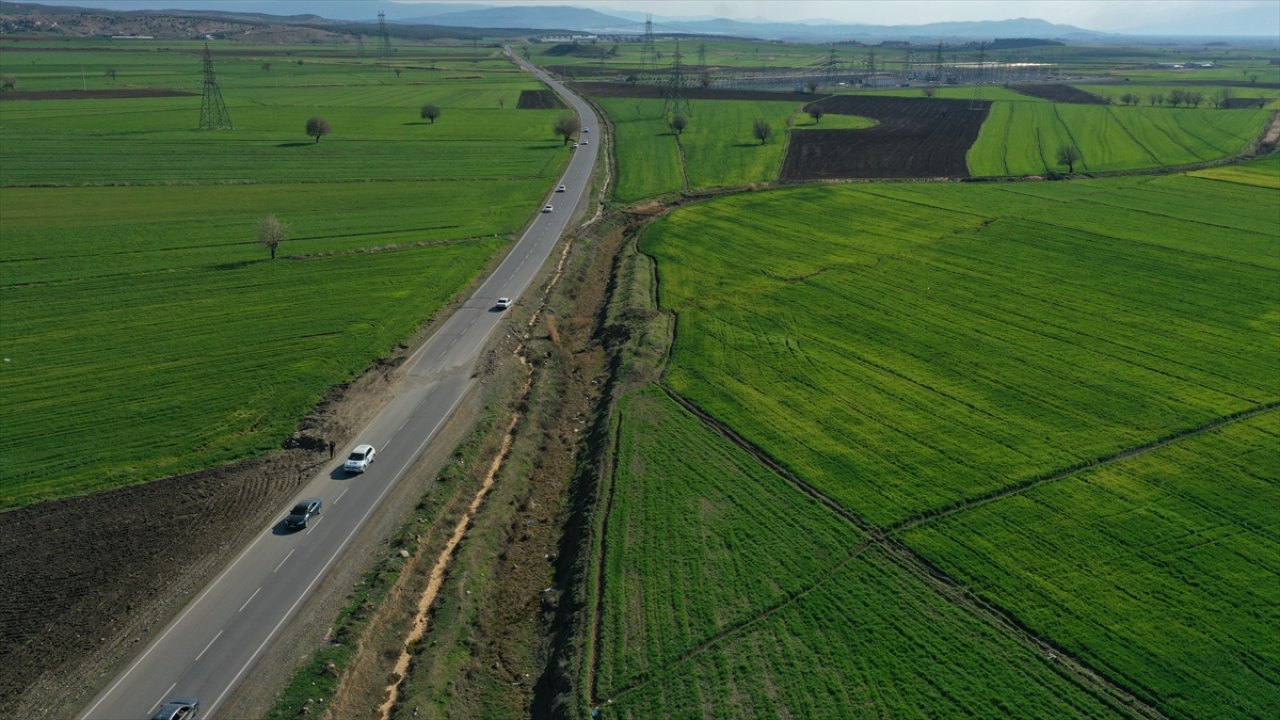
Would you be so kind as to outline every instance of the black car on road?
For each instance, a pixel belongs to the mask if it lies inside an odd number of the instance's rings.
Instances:
[[[177,697],[171,699],[166,703],[152,716],[152,720],[190,720],[196,717],[199,707],[198,699],[191,697]]]
[[[286,526],[291,529],[301,529],[306,527],[310,518],[315,515],[319,514],[323,502],[318,498],[313,497],[302,500],[297,503],[286,518],[285,521]]]

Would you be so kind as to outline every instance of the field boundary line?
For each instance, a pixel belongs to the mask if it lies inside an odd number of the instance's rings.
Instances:
[[[777,602],[726,626],[672,659],[666,661],[655,669],[638,674],[630,684],[620,687],[611,697],[594,700],[592,710],[597,709],[647,686],[668,674],[675,669],[725,640],[736,636],[799,601],[831,580],[840,571],[874,544],[881,544],[867,535],[837,563],[821,575],[810,585],[785,596]]]
[[[677,153],[677,158],[681,173],[683,186],[682,192],[689,192],[691,188],[687,166],[687,162],[681,139],[681,133],[677,132],[673,132]]]
[[[623,420],[617,415],[617,420],[611,423],[611,444],[606,450],[609,454],[607,461],[609,471],[602,476],[607,477],[608,487],[600,490],[595,511],[600,513],[599,536],[590,554],[594,567],[589,576],[588,596],[594,596],[593,608],[589,631],[593,641],[585,650],[584,666],[588,673],[586,684],[590,704],[597,704],[599,670],[602,636],[602,618],[604,613],[605,597],[608,526],[613,504],[617,482],[618,460]],[[614,417],[619,404],[613,401],[610,416]]]
[[[884,532],[888,534],[896,534],[939,519],[1020,493],[1054,481],[1068,478],[1086,470],[1101,467],[1142,455],[1174,443],[1201,435],[1231,424],[1273,411],[1280,406],[1279,399],[1207,421],[1191,428],[1169,434],[1143,444],[1132,446],[1110,454],[1085,460],[1046,474],[1041,474],[987,494],[943,508],[924,512],[888,527]]]

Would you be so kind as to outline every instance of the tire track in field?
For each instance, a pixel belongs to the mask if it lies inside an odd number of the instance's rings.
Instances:
[[[1011,486],[944,508],[929,511],[907,519],[887,528],[885,534],[896,534],[950,515],[1021,493],[1047,483],[1067,478],[1086,470],[1111,464],[1138,456],[1180,441],[1193,438],[1231,424],[1273,411],[1280,407],[1280,399],[1213,419],[1194,427],[1165,436],[1149,442],[1127,448],[1108,455],[1082,461],[1049,473],[1033,477]]]
[[[1119,127],[1122,132],[1126,136],[1138,147],[1157,165],[1161,165],[1161,160],[1144,144],[1137,138],[1125,123],[1121,121],[1119,117],[1111,106],[1107,106],[1107,116],[1114,120],[1114,124]]]
[[[736,445],[798,489],[807,493],[864,532],[866,536],[844,559],[810,586],[758,612],[722,629],[665,664],[659,670],[644,673],[606,698],[597,697],[593,674],[590,693],[593,712],[649,685],[723,641],[737,636],[807,596],[873,545],[883,549],[889,558],[933,588],[945,599],[957,604],[1007,637],[1042,656],[1053,670],[1114,709],[1147,720],[1167,720],[1167,716],[1134,693],[1023,624],[1012,614],[991,602],[980,598],[966,586],[889,534],[901,528],[902,522],[887,531],[874,525],[788,471],[775,460],[663,383],[657,383],[667,396],[698,418],[710,429]],[[1280,400],[1245,412],[1236,420],[1280,407]],[[1158,446],[1131,450],[1127,458]],[[1159,443],[1167,444],[1189,434],[1184,433]],[[597,649],[600,640],[598,622],[594,628]],[[1226,424],[1231,419],[1218,419],[1217,424]]]

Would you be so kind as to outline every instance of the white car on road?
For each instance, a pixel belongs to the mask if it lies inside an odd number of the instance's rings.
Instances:
[[[363,473],[374,460],[376,453],[375,449],[372,445],[366,444],[361,444],[356,447],[348,457],[343,466],[347,472],[356,473]]]

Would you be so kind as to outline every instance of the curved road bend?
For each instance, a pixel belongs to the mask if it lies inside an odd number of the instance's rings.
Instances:
[[[482,347],[506,315],[492,310],[498,297],[519,298],[532,282],[568,225],[589,200],[589,182],[599,144],[592,142],[577,149],[560,181],[568,191],[549,195],[554,213],[539,213],[497,269],[414,355],[402,389],[360,434],[357,441],[372,443],[378,450],[376,461],[363,475],[347,477],[332,462],[297,495],[321,497],[324,507],[305,530],[286,533],[281,523],[260,533],[79,716],[83,720],[145,719],[172,696],[195,696],[202,702],[200,717],[210,719],[245,677],[268,644],[305,601],[374,510],[409,469],[474,384],[471,376]],[[589,105],[538,69],[528,70],[555,90],[578,112],[589,139],[599,137],[599,121]],[[283,518],[289,507],[281,507],[277,516]]]

